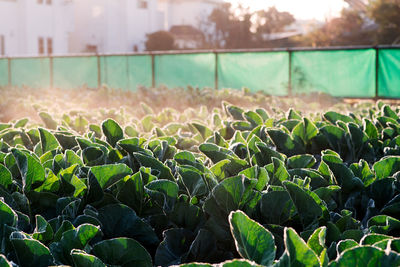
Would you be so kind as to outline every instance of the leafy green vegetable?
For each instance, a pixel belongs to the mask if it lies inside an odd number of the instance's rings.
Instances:
[[[25,234],[21,232],[13,232],[10,236],[10,240],[15,250],[18,260],[19,266],[41,266],[45,267],[54,264],[54,260],[48,248],[40,242],[31,238]]]
[[[235,240],[236,249],[242,257],[253,261],[259,264],[267,266],[272,264],[274,261],[276,252],[276,248],[274,242],[274,238],[272,234],[266,229],[262,226],[256,222],[250,219],[247,215],[240,211],[235,212],[231,212],[229,216],[229,220],[232,234]]]
[[[103,133],[106,137],[107,142],[112,146],[114,147],[119,140],[123,139],[123,135],[124,136],[122,128],[119,126],[117,122],[111,119],[108,119],[102,123],[102,129]]]
[[[152,261],[151,257],[144,247],[137,242],[136,240],[128,238],[114,238],[116,239],[111,239],[100,242],[93,246],[92,253],[105,263],[107,265],[134,266],[152,267]]]
[[[284,240],[290,261],[290,266],[321,266],[320,261],[316,253],[309,247],[307,245],[301,237],[291,228],[286,228],[285,231]]]
[[[109,187],[120,180],[121,179],[131,174],[132,174],[132,170],[127,166],[124,164],[115,164],[111,165],[107,165],[97,166],[91,168],[90,171],[95,177],[99,183],[100,187],[103,189],[105,189]]]

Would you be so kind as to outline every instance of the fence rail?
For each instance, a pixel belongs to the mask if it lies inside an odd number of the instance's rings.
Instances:
[[[111,87],[134,91],[139,85],[149,87],[163,85],[170,87],[185,87],[189,85],[194,87],[227,88],[236,88],[247,87],[253,91],[263,91],[270,94],[282,96],[319,91],[339,97],[378,98],[400,98],[400,46],[355,46],[351,47],[303,48],[258,49],[246,50],[203,50],[152,52],[129,54],[92,54],[22,57],[0,57],[0,86],[17,86],[75,88],[84,85],[95,88],[105,84]]]

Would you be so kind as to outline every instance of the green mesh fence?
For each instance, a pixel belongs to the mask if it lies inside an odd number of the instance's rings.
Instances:
[[[64,57],[54,57],[51,71],[51,58],[12,58],[10,62],[11,74],[8,73],[8,59],[0,57],[0,86],[8,85],[10,76],[12,86],[49,87],[52,80],[55,87],[66,88],[77,88],[85,85],[92,88],[98,87],[99,79],[101,83],[106,84],[112,88],[120,88],[126,90],[134,90],[139,86],[151,87],[153,76],[157,86],[163,84],[171,88],[191,86],[196,87],[213,87],[217,84],[214,78],[218,77],[218,87],[239,89],[245,86],[252,91],[263,91],[269,94],[283,96],[288,94],[289,81],[291,77],[292,93],[310,93],[318,91],[341,97],[374,97],[378,89],[378,97],[400,98],[400,48],[379,49],[379,61],[376,65],[376,49],[366,49],[310,51],[294,51],[290,60],[289,52],[242,52],[218,53],[217,59],[214,53],[182,54],[167,54],[154,56],[154,74],[152,70],[152,55],[102,56]],[[376,71],[378,71],[378,80],[376,80]]]
[[[50,58],[15,58],[11,60],[11,77],[12,85],[17,86],[29,86],[34,88],[45,87],[50,87]]]
[[[128,61],[126,56],[100,56],[101,73],[100,78],[101,76],[101,83],[107,85],[111,88],[122,89],[128,89],[129,85],[128,74]]]
[[[254,53],[224,53],[218,55],[218,80],[219,88],[228,88],[241,89],[242,87],[246,87],[253,91],[263,91],[270,94],[283,96],[288,94],[289,74],[289,54],[286,52],[256,52]]]
[[[211,53],[203,53],[201,54],[193,54],[171,55],[159,55],[155,56],[155,77],[156,85],[165,85],[169,87],[185,87],[189,85],[191,86],[203,88],[204,87],[209,87],[214,88],[215,84],[215,55]]]
[[[308,93],[316,91],[324,92],[334,96],[347,97],[375,97],[375,92],[376,66],[375,62],[376,58],[376,51],[373,49],[366,49],[362,50],[349,50],[327,51],[297,51],[292,54],[292,87],[294,93]]]
[[[144,56],[127,56],[128,64],[128,70],[129,90],[135,90],[138,86],[142,86],[151,87],[152,85],[152,61],[151,56],[147,56],[143,55]]]
[[[0,59],[0,86],[3,86],[8,85],[8,60],[6,59]]]
[[[105,84],[111,88],[115,88],[127,90],[135,90],[139,86],[143,86],[150,87],[152,83],[152,77],[151,56],[100,56],[101,82],[103,84]]]
[[[383,97],[397,98],[400,97],[400,49],[379,49],[379,61],[378,84],[378,96]]]
[[[80,87],[85,85],[91,88],[98,87],[98,70],[97,57],[93,56],[87,57],[57,57],[53,58],[53,85],[56,87],[69,89],[70,88],[75,88]]]

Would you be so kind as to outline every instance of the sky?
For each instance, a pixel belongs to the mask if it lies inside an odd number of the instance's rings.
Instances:
[[[253,10],[266,9],[271,6],[275,6],[279,11],[287,11],[293,14],[296,19],[310,19],[325,20],[325,18],[330,18],[338,15],[343,7],[348,5],[342,0],[226,0],[234,4],[242,3],[245,6],[249,6]]]

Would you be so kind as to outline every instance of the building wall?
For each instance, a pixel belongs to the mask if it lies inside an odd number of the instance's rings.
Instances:
[[[0,34],[4,39],[5,50],[5,54],[18,54],[22,47],[22,38],[20,37],[25,34],[20,34],[23,29],[21,26],[24,24],[21,20],[15,15],[19,12],[20,4],[19,2],[11,0],[0,0]]]
[[[165,30],[169,30],[172,26],[181,25],[191,25],[198,28],[201,21],[206,20],[213,10],[216,7],[224,2],[223,0],[159,0],[159,9],[165,13],[164,22],[164,26]]]
[[[74,8],[75,18],[75,30],[70,37],[70,52],[79,53],[85,51],[87,45],[96,46],[99,53],[118,53],[133,52],[135,46],[140,51],[144,49],[144,43],[146,39],[146,34],[163,29],[163,13],[158,10],[157,5],[157,0],[147,0],[147,8],[140,8],[138,4],[138,0],[76,0]]]
[[[136,11],[135,15],[128,15],[127,20],[126,34],[128,43],[127,51],[133,51],[133,47],[136,45],[140,52],[145,49],[146,35],[150,33],[158,31],[163,30],[164,13],[160,11],[159,12],[157,0],[148,0],[148,5],[147,9],[138,9],[136,0],[134,1],[129,1],[128,10],[134,10],[136,7]]]
[[[140,51],[145,49],[146,34],[161,30],[169,30],[171,26],[184,24],[198,27],[201,18],[206,18],[220,0],[147,0],[147,8],[140,8],[138,2],[143,0],[51,0],[52,4],[48,5],[45,0],[40,5],[37,0],[0,0],[0,36],[3,36],[6,55],[18,55],[33,56],[39,54],[39,38],[43,38],[45,55],[47,52],[47,38],[52,39],[53,54],[81,53],[87,51],[88,46],[96,47],[98,53],[116,53],[133,52],[135,47]]]
[[[47,55],[47,40],[49,37],[52,41],[53,53],[64,54],[68,52],[68,34],[73,30],[72,10],[71,2],[67,0],[52,0],[51,5],[46,4],[46,0],[43,0],[44,3],[38,4],[37,0],[0,0],[0,35],[3,35],[5,40],[5,55],[39,55],[39,37],[42,37],[44,41],[44,50]]]

